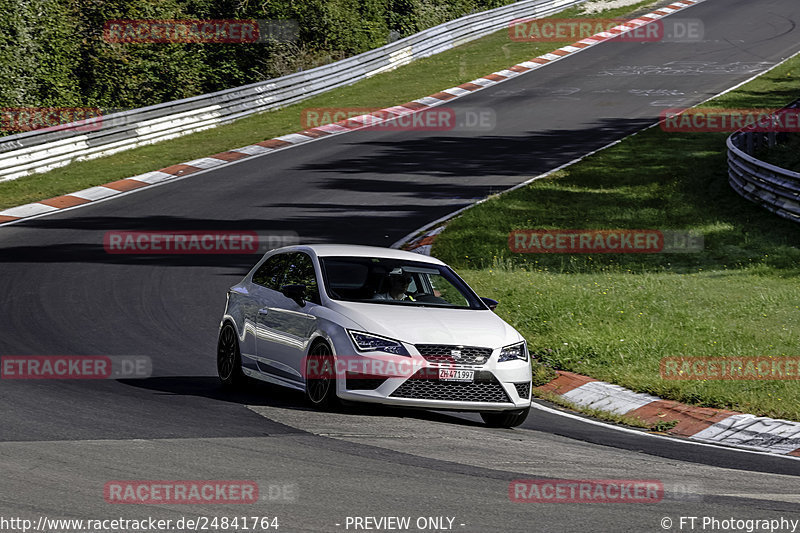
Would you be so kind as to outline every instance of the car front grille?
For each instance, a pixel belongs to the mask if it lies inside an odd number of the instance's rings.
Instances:
[[[526,382],[522,383],[513,383],[519,396],[523,399],[528,399],[530,394],[530,388],[531,382]]]
[[[427,375],[423,369],[404,382],[400,387],[390,394],[390,397],[427,400],[438,400],[460,402],[511,403],[510,399],[501,385],[490,372],[475,372],[475,382],[454,382],[442,381],[425,377]]]
[[[493,350],[489,348],[471,347],[451,345],[433,345],[426,344],[422,345],[416,345],[417,350],[428,362],[477,366],[485,364],[491,356]]]

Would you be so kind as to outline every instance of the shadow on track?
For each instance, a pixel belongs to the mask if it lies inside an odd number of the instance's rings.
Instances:
[[[247,384],[239,389],[232,390],[222,387],[217,377],[158,377],[139,380],[118,380],[124,385],[155,391],[162,394],[170,394],[186,396],[197,396],[220,402],[224,402],[246,406],[267,406],[287,409],[309,411],[316,410],[307,405],[302,392],[255,380],[249,380]],[[466,426],[482,426],[483,424],[444,413],[431,411],[352,402],[344,402],[335,412],[340,415],[380,417],[413,418]]]

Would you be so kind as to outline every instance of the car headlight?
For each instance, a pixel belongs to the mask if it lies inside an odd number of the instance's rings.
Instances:
[[[499,357],[499,362],[509,361],[518,359],[524,361],[528,361],[528,354],[525,341],[524,341],[502,348]]]
[[[396,355],[411,356],[400,341],[360,331],[347,330],[354,344],[359,351],[378,351]]]

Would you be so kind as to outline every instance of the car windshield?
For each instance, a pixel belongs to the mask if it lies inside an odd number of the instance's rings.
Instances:
[[[330,298],[337,300],[373,303],[377,304],[475,309],[485,309],[484,305],[469,287],[448,267],[429,263],[372,257],[322,257],[320,260],[325,278],[325,288]]]

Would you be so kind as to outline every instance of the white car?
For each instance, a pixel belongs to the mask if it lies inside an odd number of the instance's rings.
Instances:
[[[226,308],[220,324],[217,360],[219,377],[225,386],[240,384],[248,377],[300,390],[312,404],[325,409],[340,400],[377,403],[407,407],[478,412],[489,426],[514,427],[526,420],[531,404],[531,370],[526,342],[518,332],[493,312],[496,301],[479,297],[452,269],[437,259],[405,251],[354,245],[301,245],[269,251],[241,281],[229,290]]]

